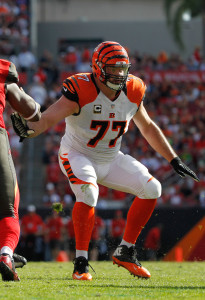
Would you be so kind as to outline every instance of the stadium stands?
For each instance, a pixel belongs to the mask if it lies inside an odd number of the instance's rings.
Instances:
[[[172,172],[167,162],[154,152],[140,135],[138,131],[131,122],[129,132],[125,135],[121,150],[134,156],[144,163],[157,178],[162,182],[164,190],[163,195],[158,202],[158,206],[192,206],[196,205],[205,206],[204,194],[205,184],[205,165],[204,161],[205,145],[204,120],[204,107],[205,89],[204,78],[205,62],[198,46],[193,51],[193,55],[185,61],[177,54],[173,53],[169,54],[162,50],[156,57],[148,53],[139,53],[137,49],[134,53],[129,53],[132,64],[130,72],[142,78],[147,84],[146,108],[152,117],[162,129],[164,133],[182,158],[196,169],[201,180],[200,184],[196,185],[188,179],[181,181]],[[1,39],[0,46],[1,56],[11,60],[16,64],[20,75],[20,84],[37,99],[43,99],[41,104],[44,110],[59,97],[62,80],[73,72],[90,71],[89,61],[92,51],[87,45],[76,47],[71,45],[59,53],[59,57],[55,60],[49,51],[45,50],[41,58],[37,59],[29,49],[29,13],[27,0],[19,1],[9,0],[11,1],[1,1],[0,5]],[[68,195],[67,199],[73,198],[73,194],[69,188],[65,188],[66,180],[60,172],[56,157],[60,138],[64,131],[64,121],[45,133],[44,144],[42,151],[44,169],[46,170],[44,184],[45,190],[48,182],[54,183],[57,193],[61,193],[61,199],[67,198],[62,195]],[[11,111],[9,107],[5,110],[5,117],[8,130],[10,134],[10,141],[19,180],[21,171],[20,154],[22,147],[12,129],[8,117]],[[122,207],[122,200],[129,201],[130,195],[107,190],[101,187],[99,205],[104,208],[107,201],[120,201]],[[23,61],[28,63],[26,67],[22,66],[21,61],[23,55]],[[59,192],[59,186],[64,186],[63,192]],[[62,200],[67,205],[71,200]],[[32,71],[34,76],[30,76]]]

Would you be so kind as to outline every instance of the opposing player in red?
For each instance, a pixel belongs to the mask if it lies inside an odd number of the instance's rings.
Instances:
[[[64,118],[66,122],[65,134],[62,139],[59,154],[59,160],[62,171],[68,178],[72,189],[76,197],[76,202],[73,209],[72,216],[74,225],[76,242],[76,256],[74,266],[73,279],[80,280],[91,280],[92,277],[88,269],[88,248],[94,223],[95,207],[97,203],[99,190],[98,184],[135,195],[135,198],[129,210],[123,239],[116,249],[113,255],[113,263],[123,267],[133,275],[144,278],[150,278],[150,273],[138,261],[136,256],[135,245],[137,238],[153,212],[157,199],[161,194],[161,185],[158,180],[151,175],[146,167],[129,155],[124,155],[120,150],[122,136],[128,129],[129,123],[132,119],[150,145],[170,163],[178,174],[184,177],[188,175],[198,181],[197,175],[182,162],[168,142],[159,127],[151,120],[144,107],[143,102],[145,95],[146,87],[143,81],[139,78],[129,74],[130,62],[126,50],[117,42],[107,41],[98,45],[94,51],[92,58],[92,73],[76,74],[68,78],[63,82],[61,98],[44,112],[40,121],[35,123],[28,122],[24,129],[20,130],[20,136],[28,137],[30,128],[36,132],[29,137],[38,135]],[[13,127],[19,127],[18,115]]]
[[[3,118],[3,112],[7,101],[15,111],[19,112],[22,116],[31,121],[38,121],[40,118],[40,106],[28,95],[19,88],[17,84],[18,80],[18,74],[14,64],[6,60],[0,59],[0,272],[4,281],[19,281],[19,278],[16,272],[14,261],[15,258],[14,251],[18,243],[20,231],[18,211],[19,203],[19,190],[14,166],[11,154],[8,137]]]

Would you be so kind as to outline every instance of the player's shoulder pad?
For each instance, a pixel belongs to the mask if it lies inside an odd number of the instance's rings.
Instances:
[[[61,91],[63,95],[67,98],[72,101],[78,102],[81,108],[86,104],[91,102],[94,101],[98,94],[94,83],[93,82],[91,73],[79,73],[71,76],[67,78],[63,81],[63,83]]]
[[[138,77],[137,77],[133,75],[129,74],[127,82],[127,96],[130,101],[137,104],[139,106],[141,102],[145,95],[146,89],[146,85],[143,80]]]

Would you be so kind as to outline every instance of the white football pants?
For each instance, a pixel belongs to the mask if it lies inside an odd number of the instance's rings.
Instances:
[[[138,161],[129,155],[125,155],[119,151],[114,160],[108,163],[99,163],[88,158],[86,156],[71,149],[66,149],[61,146],[59,153],[59,162],[61,170],[68,178],[72,189],[76,197],[76,202],[83,202],[90,206],[96,207],[99,192],[98,183],[109,188],[129,193],[144,199],[154,199],[161,196],[161,184],[149,173],[147,168]]]

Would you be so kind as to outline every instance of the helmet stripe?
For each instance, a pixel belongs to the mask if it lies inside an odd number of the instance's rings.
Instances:
[[[120,44],[116,43],[112,43],[108,44],[105,44],[100,50],[98,54],[98,59],[100,55],[103,50],[112,46],[122,46]]]
[[[113,52],[122,52],[122,50],[121,49],[117,50],[119,49],[115,50],[113,50],[106,52],[101,58],[101,62],[105,56]]]
[[[124,58],[128,59],[128,57],[124,55],[115,55],[113,56],[108,58],[105,63],[106,63],[110,60],[114,59],[115,58]]]

